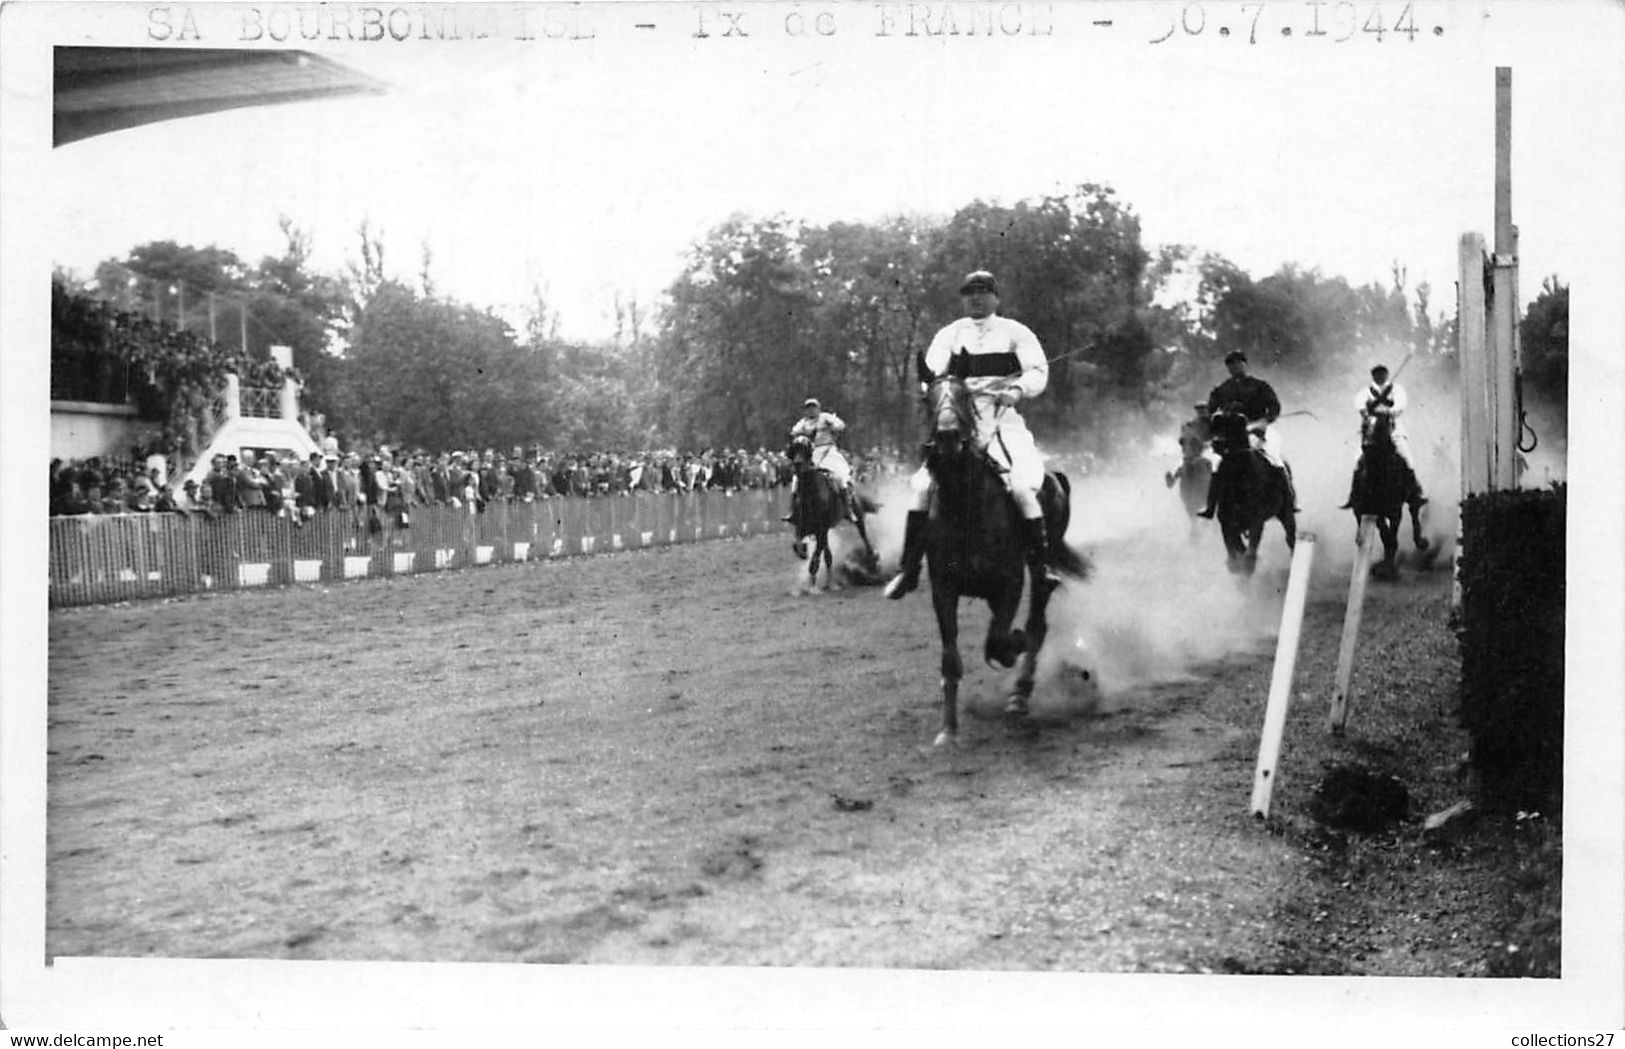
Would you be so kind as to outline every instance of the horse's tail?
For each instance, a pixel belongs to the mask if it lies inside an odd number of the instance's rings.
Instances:
[[[1046,531],[1047,553],[1050,566],[1060,573],[1082,580],[1087,580],[1093,572],[1093,566],[1089,558],[1066,543],[1064,534],[1070,518],[1070,481],[1064,472],[1054,470],[1051,475],[1054,479],[1059,490],[1059,496],[1055,525]]]
[[[1048,559],[1051,565],[1056,571],[1080,580],[1087,580],[1093,573],[1093,564],[1086,555],[1067,544],[1062,536],[1048,536]]]

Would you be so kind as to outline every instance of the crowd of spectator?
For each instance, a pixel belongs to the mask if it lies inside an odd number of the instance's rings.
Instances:
[[[329,438],[306,459],[273,453],[214,456],[201,483],[188,479],[177,488],[168,480],[167,461],[159,452],[118,462],[99,459],[51,463],[50,512],[55,515],[167,512],[215,516],[244,512],[264,512],[291,518],[296,525],[320,513],[343,511],[373,521],[386,514],[395,526],[409,525],[414,507],[444,505],[481,512],[492,503],[532,502],[541,499],[783,487],[789,484],[793,468],[784,453],[765,449],[680,453],[670,450],[629,453],[556,454],[538,447],[516,447],[506,454],[491,448],[434,453],[387,448],[341,454],[335,440]],[[855,477],[864,482],[899,471],[896,458],[873,448],[868,454],[852,453]]]
[[[197,454],[192,442],[208,418],[228,372],[237,374],[244,387],[281,388],[286,372],[273,360],[258,360],[237,348],[217,344],[198,334],[155,321],[142,313],[123,310],[106,301],[70,291],[58,281],[52,281],[52,399],[135,404],[145,417],[165,419],[162,446],[174,457]]]

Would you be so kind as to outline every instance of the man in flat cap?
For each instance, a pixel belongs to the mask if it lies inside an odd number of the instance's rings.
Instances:
[[[977,440],[1003,468],[1002,476],[1022,514],[1029,561],[1037,578],[1058,582],[1048,565],[1045,526],[1038,494],[1045,476],[1044,461],[1016,405],[1039,394],[1047,387],[1048,362],[1037,336],[1022,323],[998,314],[999,287],[995,276],[984,269],[967,274],[959,288],[964,316],[939,330],[918,362],[922,383],[944,374],[962,377],[977,409],[979,423]],[[918,587],[930,498],[931,476],[923,464],[911,480],[912,503],[906,521],[903,553],[899,573],[885,586],[885,596],[897,600]]]
[[[1298,506],[1290,468],[1284,461],[1278,430],[1272,425],[1281,415],[1281,405],[1275,392],[1268,382],[1249,374],[1247,356],[1237,349],[1223,359],[1230,376],[1209,394],[1206,404],[1209,411],[1215,414],[1223,412],[1239,413],[1246,418],[1252,446],[1262,452],[1267,461],[1282,472],[1293,507]],[[1206,507],[1198,515],[1210,519],[1214,516],[1220,493],[1219,473],[1215,473],[1214,482],[1210,484]]]
[[[838,447],[838,439],[847,426],[836,413],[823,410],[818,399],[809,397],[803,403],[802,415],[790,428],[790,438],[806,437],[812,445],[811,466],[828,472],[843,494],[849,514],[856,514],[857,503],[852,486],[851,466]],[[780,519],[786,522],[795,521],[799,493],[798,480],[792,476],[790,512]]]

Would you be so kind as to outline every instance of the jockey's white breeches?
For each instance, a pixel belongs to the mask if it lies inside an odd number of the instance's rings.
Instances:
[[[850,465],[836,445],[825,445],[820,447],[815,446],[812,455],[812,466],[827,471],[839,486],[846,487],[850,485],[852,476]]]
[[[1255,430],[1249,429],[1251,447],[1262,452],[1265,458],[1274,466],[1281,468],[1285,467],[1283,444],[1278,427],[1271,425],[1264,428],[1262,434]]]
[[[836,446],[827,445],[814,448],[811,460],[813,468],[827,471],[835,483],[842,488],[850,487],[852,478],[850,465]],[[791,493],[799,492],[799,476],[793,476],[791,483]]]
[[[985,445],[993,461],[1001,467],[1001,477],[1025,518],[1032,519],[1043,516],[1038,494],[1045,476],[1045,465],[1034,439],[1021,416],[1014,409],[1006,408],[1001,412],[983,414],[994,422],[981,428],[977,436],[978,445]],[[931,475],[923,464],[910,480],[910,488],[913,498],[911,509],[923,512],[929,508]]]

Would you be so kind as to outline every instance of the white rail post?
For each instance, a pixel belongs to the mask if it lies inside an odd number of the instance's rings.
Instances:
[[[1315,538],[1311,533],[1299,533],[1293,554],[1259,752],[1251,801],[1251,811],[1258,817],[1267,817],[1288,707],[1309,581]]]
[[[1370,515],[1362,515],[1360,521],[1335,681],[1328,719],[1328,729],[1332,734],[1341,736],[1344,732],[1350,699],[1353,661],[1362,614],[1366,588],[1369,575],[1375,517]]]

